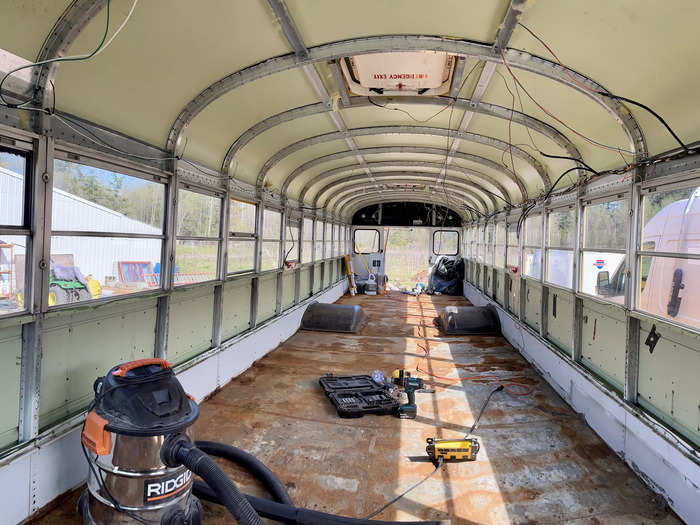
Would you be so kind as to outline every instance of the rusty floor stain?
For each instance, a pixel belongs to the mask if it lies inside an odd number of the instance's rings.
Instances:
[[[494,395],[475,434],[482,445],[476,462],[444,465],[435,476],[374,519],[451,519],[453,524],[676,524],[680,521],[570,408],[502,337],[441,337],[431,322],[440,308],[449,304],[468,304],[463,298],[442,296],[411,297],[394,292],[386,296],[345,296],[340,303],[362,305],[370,319],[359,335],[300,331],[202,404],[196,428],[196,438],[230,443],[254,453],[282,479],[297,506],[362,518],[433,470],[433,464],[415,460],[424,456],[426,437],[459,438],[468,430],[493,384],[439,380],[421,374],[436,393],[417,393],[418,417],[414,420],[400,420],[391,416],[368,416],[358,419],[340,419],[320,389],[317,378],[329,372],[338,375],[363,374],[379,369],[387,374],[399,367],[415,370],[416,366],[442,377],[463,377],[488,374],[534,386],[533,395],[519,398],[500,391]],[[74,512],[78,492],[65,496],[57,507],[36,523],[80,523]],[[245,492],[265,496],[263,489],[245,473],[225,464],[226,470]],[[234,523],[220,507],[205,503],[205,524]],[[424,360],[426,346],[431,350],[429,363]]]

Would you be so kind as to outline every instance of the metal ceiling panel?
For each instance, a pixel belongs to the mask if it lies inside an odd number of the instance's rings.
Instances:
[[[4,50],[31,61],[36,58],[46,37],[59,17],[72,2],[68,0],[4,0],[2,7],[2,16],[0,16],[0,49]],[[101,23],[104,30],[104,16],[101,16]]]
[[[307,79],[300,70],[290,70],[285,72],[258,80],[228,93],[211,104],[195,118],[185,131],[184,136],[188,139],[187,156],[219,170],[227,150],[233,139],[260,120],[290,108],[315,102],[317,98]]]
[[[697,108],[696,88],[700,83],[700,68],[696,67],[698,59],[697,22],[700,18],[700,1],[662,2],[652,0],[587,0],[583,2],[563,2],[559,0],[539,0],[528,4],[521,21],[542,38],[566,65],[597,80],[613,93],[642,102],[661,114],[684,141],[691,142],[700,136],[700,120],[692,109]],[[628,106],[643,128],[651,154],[671,149],[678,146],[653,116],[634,106]],[[509,46],[550,58],[545,48],[523,29],[517,26]],[[575,124],[584,124],[576,119]]]
[[[403,0],[399,2],[388,0],[356,0],[350,3],[339,3],[322,0],[293,0],[286,2],[290,12],[307,46],[313,46],[332,41],[363,36],[381,34],[411,34],[444,35],[486,42],[492,42],[508,6],[509,1],[499,0],[444,0],[426,3],[422,0]]]
[[[186,0],[149,0],[139,2],[131,18],[120,34],[104,52],[92,60],[61,64],[56,78],[57,108],[107,126],[159,146],[164,145],[169,128],[184,104],[206,86],[230,72],[273,56],[288,53],[288,45],[281,34],[274,30],[272,15],[263,2],[231,2],[227,0],[211,0],[195,4]],[[104,32],[104,13],[86,26],[70,50],[71,55],[92,51]],[[114,27],[122,21],[132,4],[132,0],[111,0],[111,10]],[[200,150],[198,160],[210,159],[214,155]],[[53,16],[48,26],[52,26],[57,17]],[[37,36],[42,42],[46,33]],[[211,149],[200,145],[199,150]],[[44,5],[55,3],[43,1]]]

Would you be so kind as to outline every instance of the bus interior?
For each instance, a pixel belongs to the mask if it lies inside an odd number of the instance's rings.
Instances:
[[[417,0],[3,0],[0,4],[0,383],[0,502],[3,523],[111,525],[292,524],[700,524],[700,297],[700,174],[700,48],[697,36],[700,5],[697,1]]]

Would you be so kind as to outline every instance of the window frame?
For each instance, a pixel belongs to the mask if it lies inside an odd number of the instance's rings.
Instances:
[[[99,231],[73,230],[56,230],[53,226],[54,194],[55,189],[51,184],[51,207],[44,209],[45,220],[50,226],[47,234],[51,241],[46,250],[50,257],[53,237],[64,237],[142,239],[159,240],[161,244],[159,262],[161,269],[160,278],[157,286],[135,291],[115,296],[108,296],[71,303],[48,306],[48,293],[46,298],[41,297],[42,311],[55,311],[119,300],[126,300],[139,296],[160,293],[164,288],[164,280],[170,282],[171,274],[164,279],[163,268],[172,274],[173,264],[168,265],[164,264],[166,258],[165,252],[168,241],[168,194],[171,183],[169,176],[155,169],[150,170],[145,166],[135,167],[111,158],[97,157],[95,152],[87,154],[69,147],[56,147],[53,153],[51,169],[53,174],[55,162],[60,161],[108,171],[126,176],[160,184],[162,188],[162,200],[163,212],[160,234],[147,234]],[[49,274],[47,270],[45,278],[48,284]]]
[[[545,225],[543,243],[544,241],[543,260],[543,271],[542,280],[546,285],[568,291],[573,292],[577,280],[576,275],[577,270],[576,257],[577,248],[578,222],[577,203],[570,203],[563,205],[545,209]],[[573,232],[572,247],[567,247],[550,244],[550,218],[553,213],[560,213],[564,211],[572,213],[573,217]],[[559,283],[555,283],[549,280],[549,253],[551,250],[558,251],[565,251],[571,254],[571,285],[568,287]]]
[[[542,282],[544,269],[543,254],[543,246],[545,234],[542,227],[543,223],[543,217],[546,217],[546,211],[538,208],[528,215],[523,222],[521,230],[522,243],[521,262],[522,270],[521,274],[523,278],[538,282]],[[525,267],[524,260],[529,250],[535,250],[535,255],[539,250],[539,267],[540,269],[539,276],[530,275],[525,273]],[[540,236],[539,244],[528,243],[528,222],[538,224]]]
[[[189,182],[180,182],[177,187],[176,192],[178,205],[177,214],[174,227],[172,234],[173,240],[173,261],[170,267],[172,289],[181,289],[219,281],[220,279],[222,260],[221,254],[223,239],[224,239],[222,213],[228,214],[228,208],[225,209],[224,203],[229,204],[226,201],[224,192],[216,191],[209,188],[200,187]],[[219,200],[219,209],[220,215],[218,236],[214,237],[181,235],[177,233],[177,220],[179,217],[180,190],[188,191],[215,198]],[[218,246],[216,259],[217,263],[213,278],[201,281],[177,284],[176,279],[176,275],[174,271],[177,259],[177,246],[179,240],[188,240],[198,242],[212,242],[216,241]],[[228,260],[226,264],[228,267]]]
[[[0,315],[0,319],[25,315],[29,312],[34,302],[32,295],[35,287],[30,284],[34,278],[32,260],[32,247],[34,240],[31,228],[33,215],[35,211],[35,204],[32,197],[34,186],[34,168],[33,147],[32,143],[17,139],[9,136],[12,146],[0,145],[0,151],[23,157],[25,161],[25,172],[23,188],[22,208],[22,225],[0,225],[0,236],[16,236],[25,238],[24,282],[22,288],[24,300],[22,308],[9,312]]]
[[[369,255],[374,253],[378,253],[381,249],[381,235],[379,229],[373,228],[360,227],[352,230],[352,234],[353,254]],[[356,231],[373,231],[377,233],[377,252],[358,252],[356,242]]]
[[[630,191],[624,191],[593,198],[583,197],[580,201],[581,211],[580,218],[581,222],[578,226],[580,238],[578,251],[577,270],[578,275],[573,277],[578,282],[576,293],[581,296],[596,301],[621,307],[626,307],[630,280],[629,275],[626,277],[622,294],[623,302],[614,301],[607,297],[588,293],[583,290],[584,277],[583,273],[585,269],[584,264],[585,254],[590,252],[616,254],[624,256],[620,264],[625,265],[630,271],[630,263],[628,255],[628,249],[630,241],[630,229],[632,222],[629,213],[630,209]],[[623,249],[613,248],[586,248],[587,208],[589,207],[616,201],[626,202],[628,207],[625,235],[625,245]]]
[[[433,231],[432,234],[432,249],[433,255],[440,256],[455,256],[459,255],[460,251],[460,234],[459,229],[449,229],[441,228]],[[439,233],[443,233],[456,234],[457,236],[456,249],[456,253],[436,253],[435,249],[436,243],[435,236]]]
[[[230,211],[232,201],[246,203],[254,206],[254,215],[257,221],[258,208],[260,204],[253,201],[249,201],[229,195],[227,213],[229,214],[227,228],[228,230],[226,239],[227,247],[226,253],[225,272],[226,276],[231,276],[248,273],[255,272],[255,264],[256,242],[258,237],[255,224],[252,232],[238,232],[231,229],[230,222]],[[246,242],[252,244],[253,260],[251,269],[237,270],[233,272],[229,271],[230,251],[228,248],[231,242]]]
[[[273,272],[282,268],[283,253],[282,252],[284,244],[281,240],[284,238],[283,229],[286,228],[285,219],[285,214],[283,210],[275,206],[265,205],[261,203],[262,211],[262,223],[259,234],[260,250],[259,273]],[[265,217],[266,212],[278,213],[279,217],[279,228],[276,238],[265,237],[265,226],[266,222]],[[263,269],[263,260],[265,243],[277,243],[277,254],[275,267],[271,268]]]
[[[669,181],[665,183],[661,181],[652,181],[639,185],[639,195],[637,220],[633,251],[635,268],[632,276],[634,280],[628,279],[628,285],[632,281],[633,290],[630,297],[632,303],[631,308],[635,316],[644,317],[673,325],[683,330],[700,333],[700,327],[696,327],[671,318],[658,315],[647,311],[640,308],[642,290],[641,289],[642,265],[643,257],[657,257],[665,259],[700,260],[700,253],[672,252],[662,251],[644,250],[642,246],[644,225],[644,198],[652,194],[664,193],[672,191],[696,188],[700,187],[700,177],[679,181]]]

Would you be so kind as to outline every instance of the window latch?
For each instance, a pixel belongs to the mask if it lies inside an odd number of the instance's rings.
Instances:
[[[650,354],[652,353],[660,338],[661,338],[661,334],[656,331],[656,325],[654,324],[651,329],[646,339],[644,344],[648,346]]]

